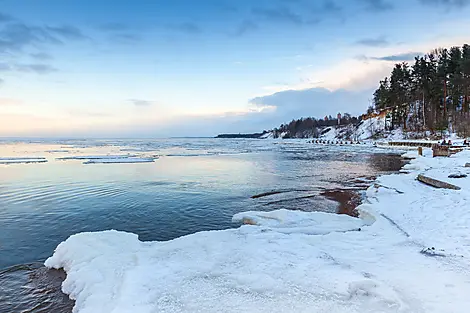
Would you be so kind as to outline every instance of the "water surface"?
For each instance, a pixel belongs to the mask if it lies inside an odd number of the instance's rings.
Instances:
[[[136,233],[141,240],[167,240],[199,231],[238,227],[230,221],[235,213],[250,210],[270,210],[282,208],[309,211],[337,212],[342,207],[333,199],[331,191],[364,189],[376,175],[398,170],[402,165],[400,158],[385,151],[369,146],[325,146],[309,144],[302,140],[283,141],[265,140],[200,139],[161,139],[157,140],[106,140],[3,142],[0,146],[0,157],[47,157],[48,163],[0,165],[0,270],[0,299],[3,293],[8,301],[0,304],[0,312],[70,312],[73,303],[61,294],[58,287],[64,272],[46,270],[39,265],[53,253],[54,247],[73,233],[114,229]],[[131,154],[146,157],[160,157],[153,163],[131,164],[83,164],[83,160],[59,160],[62,156]],[[276,193],[252,199],[251,196],[271,191]]]

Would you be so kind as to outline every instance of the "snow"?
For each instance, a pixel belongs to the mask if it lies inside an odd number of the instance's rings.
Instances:
[[[261,136],[260,135],[260,139],[273,139],[274,137],[273,133],[274,132],[270,131],[268,132],[267,132]]]
[[[126,163],[150,163],[155,161],[155,158],[141,158],[133,157],[131,158],[99,158],[91,159],[83,163],[84,164],[107,164]]]
[[[26,163],[24,164],[31,163],[43,163],[47,162],[47,159],[43,157],[0,157],[0,164],[6,165],[13,164],[17,164]]]
[[[287,234],[296,233],[301,233],[313,235],[327,234],[334,231],[344,232],[349,231],[357,231],[367,223],[364,219],[359,219],[344,215],[330,214],[322,212],[305,212],[282,209],[269,212],[260,212],[254,211],[244,212],[234,215],[231,221],[262,226],[270,230],[274,229],[278,232]]]
[[[365,140],[370,138],[376,134],[377,133],[384,130],[385,126],[385,120],[384,118],[379,116],[379,117],[370,118],[361,122],[355,132],[355,136],[357,137],[357,140]]]
[[[470,169],[463,166],[470,161],[470,151],[465,151],[448,158],[432,158],[426,148],[424,155],[411,160],[405,168],[407,173],[382,176],[367,190],[365,203],[358,207],[360,219],[326,213],[279,210],[271,212],[245,212],[234,215],[233,220],[255,224],[222,231],[201,232],[164,242],[141,242],[137,235],[113,230],[73,235],[59,245],[53,255],[44,264],[51,268],[63,268],[68,273],[61,289],[75,301],[74,313],[119,312],[145,313],[150,312],[378,312],[446,312],[461,313],[468,312],[470,288],[470,177],[455,179],[448,178],[448,174],[458,172],[470,174]],[[461,190],[435,189],[416,181],[418,173],[459,185]]]
[[[320,138],[324,140],[332,140],[336,139],[336,132],[334,127],[329,127],[324,130],[325,132],[321,134]]]

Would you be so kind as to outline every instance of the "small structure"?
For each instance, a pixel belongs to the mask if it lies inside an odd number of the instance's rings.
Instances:
[[[439,156],[443,156],[447,157],[453,154],[455,154],[463,150],[463,147],[461,146],[454,146],[437,144],[433,144],[432,147],[433,153],[433,157]]]

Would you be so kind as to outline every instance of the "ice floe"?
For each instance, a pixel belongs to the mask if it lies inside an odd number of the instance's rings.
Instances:
[[[90,160],[84,162],[83,164],[106,164],[127,163],[149,163],[154,162],[156,158],[141,158],[134,157],[130,158],[102,158],[88,159]]]
[[[8,165],[9,164],[18,164],[25,163],[23,164],[32,163],[43,163],[47,162],[47,159],[43,157],[0,157],[0,164]]]
[[[123,159],[127,158],[136,157],[136,155],[127,154],[125,155],[87,155],[69,156],[57,158],[57,160],[88,160],[113,159]]]

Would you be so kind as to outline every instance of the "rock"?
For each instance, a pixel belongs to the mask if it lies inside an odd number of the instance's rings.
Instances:
[[[447,177],[452,178],[464,178],[468,176],[466,174],[458,173],[453,173],[455,174],[451,174]]]
[[[460,190],[461,188],[457,186],[441,181],[425,176],[420,174],[419,176],[418,174],[417,180],[425,184],[436,188],[440,188],[456,190]]]
[[[466,167],[470,167],[470,163],[466,163],[465,166]]]

